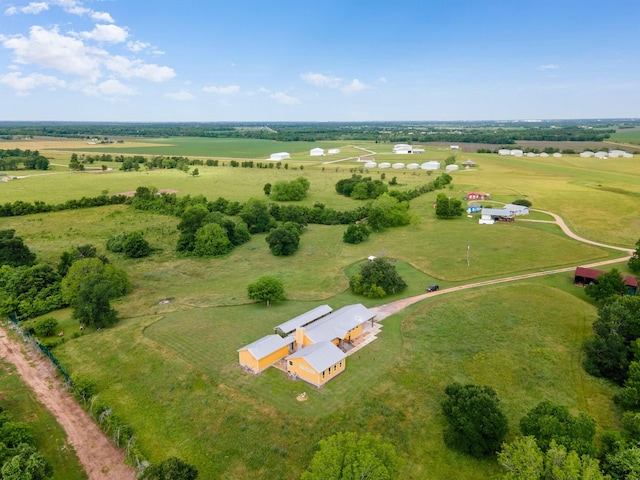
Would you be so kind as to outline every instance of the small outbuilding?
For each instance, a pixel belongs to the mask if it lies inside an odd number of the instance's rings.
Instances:
[[[446,165],[445,170],[446,172],[450,172],[459,170],[459,166],[456,164],[448,164],[450,165]]]
[[[340,153],[340,149],[338,148],[330,148],[332,149],[328,149],[328,154],[331,155],[332,155]]]
[[[365,168],[376,168],[377,166],[377,162],[373,161],[368,161],[370,162],[366,162],[364,165]]]
[[[462,165],[467,169],[472,168],[477,166],[477,164],[473,161],[470,159],[465,160],[467,161],[462,162]]]
[[[577,267],[574,274],[574,285],[585,286],[593,283],[597,283],[597,277],[607,272],[585,267]],[[625,285],[627,288],[627,295],[635,295],[638,291],[638,283],[636,277],[629,275],[622,275],[625,281]]]
[[[421,169],[424,170],[436,170],[440,169],[440,162],[438,161],[429,161],[421,164]]]
[[[391,164],[388,162],[383,162],[379,164],[378,163],[378,168],[382,169],[386,169],[391,167]]]
[[[325,154],[325,153],[324,149],[317,147],[310,150],[310,156],[324,156]]]
[[[405,168],[405,164],[403,163],[394,163],[392,166],[393,169],[403,169]]]

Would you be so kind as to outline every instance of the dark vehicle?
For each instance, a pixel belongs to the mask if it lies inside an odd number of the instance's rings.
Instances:
[[[439,285],[431,285],[425,290],[428,292],[433,292],[439,290]]]

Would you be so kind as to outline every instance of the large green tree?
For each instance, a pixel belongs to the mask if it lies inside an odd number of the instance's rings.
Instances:
[[[493,454],[499,450],[508,429],[507,418],[500,408],[499,399],[494,389],[488,386],[464,385],[454,383],[447,386],[445,390],[447,397],[442,404],[442,409],[447,425],[444,432],[444,441],[449,447],[464,453],[477,457]]]
[[[310,467],[302,476],[301,480],[392,480],[397,478],[401,464],[401,460],[393,446],[377,438],[370,433],[360,436],[353,432],[339,432],[319,442],[318,449],[313,458]]]
[[[283,282],[275,277],[269,276],[262,276],[254,283],[247,286],[247,294],[250,299],[260,301],[264,301],[268,307],[273,302],[283,300],[285,299],[285,292]]]
[[[585,358],[584,362],[585,368],[590,374],[603,377],[622,385],[626,382],[630,362],[634,360],[636,340],[640,338],[640,296],[625,296],[617,299],[600,307],[598,311],[598,317],[592,326],[595,335],[591,338],[587,339],[584,344]]]
[[[358,244],[368,239],[370,235],[370,230],[365,223],[358,223],[356,224],[350,224],[347,228],[343,235],[343,242],[353,244]]]
[[[22,237],[15,237],[15,230],[10,229],[0,231],[0,266],[7,265],[14,267],[25,265],[26,266],[34,265],[36,257],[24,243]]]
[[[132,289],[131,284],[125,271],[110,264],[106,264],[98,258],[84,258],[74,262],[63,279],[61,287],[63,298],[67,303],[71,304],[82,288],[84,288],[87,281],[95,276],[103,277],[106,280],[105,285],[109,287],[111,293],[109,298],[114,299],[129,293]]]
[[[462,207],[462,203],[459,199],[453,198],[443,193],[437,194],[436,203],[436,217],[443,219],[448,219],[457,217],[461,216],[464,212],[464,208]]]
[[[113,286],[109,279],[101,275],[95,274],[86,278],[74,297],[71,304],[73,309],[73,317],[78,320],[82,324],[91,325],[100,328],[108,327],[117,321],[117,313],[111,306],[111,300],[114,294]]]
[[[239,214],[242,219],[246,224],[251,234],[266,232],[276,227],[276,222],[269,212],[268,206],[265,202],[252,198],[247,201],[243,206]]]
[[[610,271],[602,274],[596,277],[596,281],[590,284],[585,287],[585,293],[592,298],[600,302],[606,302],[622,295],[626,292],[626,283],[619,270],[614,268]]]
[[[5,461],[1,468],[0,473],[2,480],[44,480],[53,476],[53,469],[46,459],[39,453],[35,447],[27,444],[22,444],[16,449],[15,454]]]
[[[310,183],[308,179],[304,177],[298,177],[297,179],[290,181],[277,181],[270,189],[270,196],[271,200],[280,201],[297,201],[301,200],[305,197],[310,186]]]
[[[370,298],[381,298],[387,295],[401,292],[407,287],[406,283],[398,273],[395,266],[385,258],[375,258],[374,260],[362,264],[360,272],[350,278],[350,288],[355,293],[364,295]]]
[[[216,223],[210,223],[199,228],[195,235],[195,240],[193,254],[200,257],[210,257],[224,255],[232,250],[233,246],[227,235],[227,231],[220,225]]]
[[[367,223],[370,228],[375,231],[381,231],[391,227],[403,226],[409,224],[411,219],[408,212],[410,204],[406,201],[400,201],[396,198],[386,193],[385,193],[372,202],[369,211],[367,218]]]
[[[536,438],[537,443],[541,450],[546,452],[553,442],[579,454],[595,455],[595,448],[593,442],[596,431],[596,420],[582,412],[576,417],[571,414],[566,406],[559,405],[549,401],[543,401],[525,415],[520,422],[520,430],[526,436],[532,436]]]
[[[269,232],[265,239],[268,244],[271,251],[275,256],[288,256],[293,254],[298,249],[302,227],[301,225],[291,222],[286,222],[285,224]]]

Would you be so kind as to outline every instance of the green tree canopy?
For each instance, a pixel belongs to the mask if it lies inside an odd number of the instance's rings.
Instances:
[[[265,239],[268,244],[271,251],[275,256],[288,256],[293,254],[298,248],[302,226],[292,222],[286,222],[285,224],[269,232]]]
[[[110,264],[106,264],[97,258],[86,258],[75,261],[69,269],[66,276],[62,280],[61,287],[63,298],[67,303],[71,304],[80,291],[84,288],[87,281],[91,278],[93,283],[95,276],[101,277],[105,280],[104,287],[108,287],[110,293],[108,298],[115,299],[128,293],[133,289],[125,271],[117,268]]]
[[[443,219],[449,219],[461,216],[464,212],[464,208],[462,207],[462,203],[459,199],[453,198],[444,193],[438,193],[436,200],[436,217]]]
[[[596,301],[603,302],[610,301],[612,298],[623,295],[626,291],[626,287],[625,280],[617,269],[614,268],[610,271],[597,276],[595,282],[585,286],[585,293]]]
[[[126,258],[143,258],[148,256],[152,253],[152,248],[145,238],[143,232],[139,231],[133,231],[131,232],[124,232],[113,236],[109,238],[106,244],[107,251],[108,250],[115,253],[123,253]]]
[[[258,281],[247,286],[247,291],[248,297],[253,300],[260,301],[265,301],[267,306],[276,301],[285,300],[285,295],[284,286],[282,281],[274,277],[268,276],[263,276],[258,279]]]
[[[277,181],[270,189],[270,199],[277,201],[298,201],[303,199],[306,195],[310,187],[310,183],[308,179],[304,177],[298,177],[297,179],[290,181]]]
[[[275,220],[269,212],[269,208],[265,202],[255,199],[249,199],[243,206],[239,214],[242,219],[246,224],[251,234],[266,232],[273,228],[275,228],[276,224]]]
[[[360,272],[350,278],[350,288],[355,293],[364,295],[370,298],[381,298],[387,295],[401,292],[407,287],[406,283],[398,273],[395,266],[385,258],[377,258],[372,261],[361,264]]]
[[[408,212],[410,204],[406,201],[400,201],[396,198],[385,193],[372,202],[369,211],[367,218],[367,225],[374,231],[381,231],[391,227],[407,225],[410,223],[410,217]]]
[[[393,445],[385,442],[368,433],[360,437],[355,432],[339,432],[319,442],[319,447],[313,458],[309,469],[302,474],[301,480],[389,480],[396,479],[401,465],[401,461]]]
[[[8,265],[14,267],[25,265],[26,266],[34,265],[36,257],[24,243],[21,237],[14,237],[15,231],[14,229],[0,231],[0,265]]]
[[[537,480],[560,479],[587,480],[604,480],[608,478],[602,472],[598,461],[588,455],[580,455],[575,451],[567,450],[565,446],[556,444],[555,440],[551,442],[546,452],[542,451],[532,435],[519,438],[508,444],[503,445],[502,451],[498,453],[498,460],[500,464],[507,472],[504,476],[504,480]]]
[[[581,413],[576,417],[570,414],[567,407],[547,401],[543,401],[525,415],[520,422],[520,431],[527,436],[533,436],[541,450],[546,452],[553,442],[579,454],[595,455],[595,449],[593,442],[596,431],[596,421],[588,415]]]
[[[445,390],[447,397],[442,404],[442,409],[447,425],[444,432],[444,441],[451,448],[476,457],[491,455],[498,451],[508,430],[507,418],[500,408],[498,395],[491,387],[454,383],[447,386]]]
[[[44,480],[53,476],[53,469],[46,459],[39,453],[35,447],[25,444],[21,444],[16,450],[14,455],[6,460],[0,471],[2,480]]]
[[[343,242],[353,244],[358,244],[368,239],[370,235],[370,230],[365,223],[360,223],[356,224],[350,224],[347,228],[343,235]]]
[[[195,235],[195,241],[193,254],[200,257],[210,257],[224,255],[232,250],[233,246],[227,235],[227,231],[220,225],[216,223],[209,223],[198,229]]]
[[[73,318],[77,319],[83,324],[92,325],[98,328],[108,327],[117,321],[117,313],[111,306],[110,302],[114,294],[114,287],[109,278],[98,274],[94,274],[86,277],[76,293],[71,304],[73,308]]]

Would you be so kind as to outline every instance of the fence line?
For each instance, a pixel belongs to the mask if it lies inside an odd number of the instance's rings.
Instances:
[[[43,353],[49,358],[56,368],[65,379],[68,384],[72,387],[72,382],[71,378],[48,348],[47,348],[39,342],[37,338],[33,337],[30,333],[26,331],[19,326],[19,322],[14,314],[9,314],[9,318],[14,325],[16,330],[20,333],[24,340],[33,344]]]

